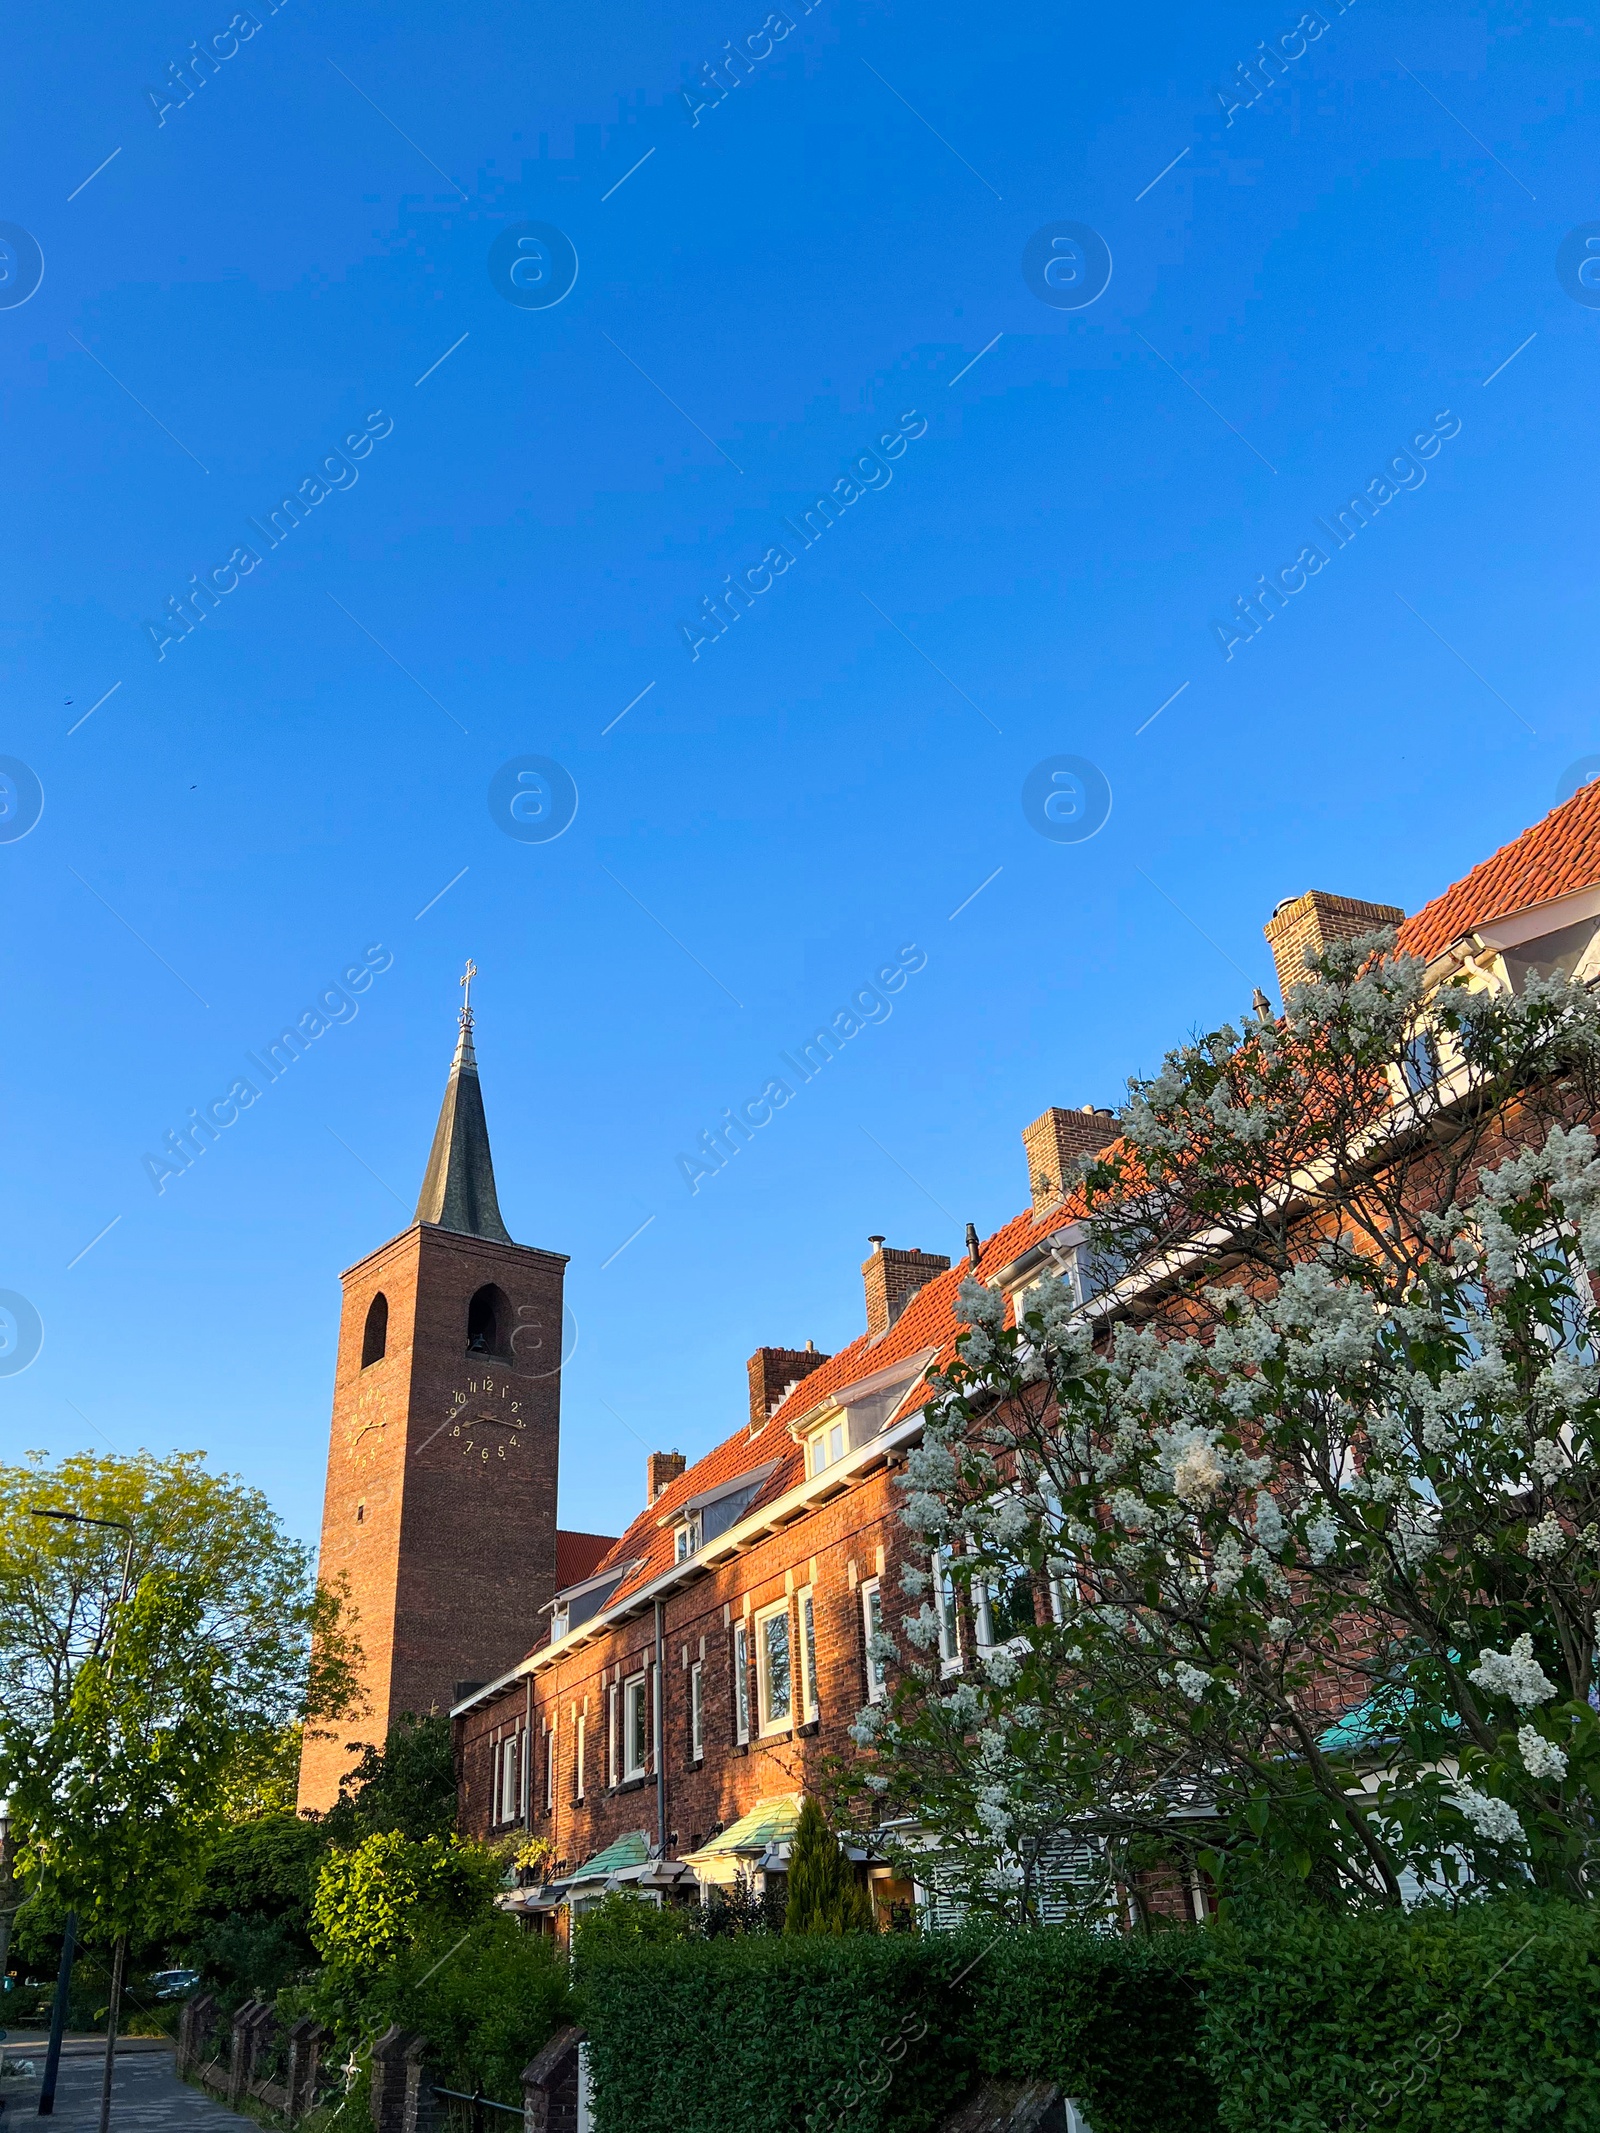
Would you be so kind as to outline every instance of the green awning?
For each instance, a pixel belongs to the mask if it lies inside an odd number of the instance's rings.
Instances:
[[[653,1853],[648,1835],[643,1830],[628,1833],[596,1854],[563,1880],[562,1886],[571,1889],[588,1883],[605,1881],[614,1874],[627,1869],[636,1869],[648,1864]]]
[[[701,1880],[730,1880],[740,1863],[762,1856],[772,1844],[791,1842],[797,1826],[803,1793],[776,1795],[762,1801],[718,1835],[693,1852],[683,1855],[683,1863],[692,1868]]]

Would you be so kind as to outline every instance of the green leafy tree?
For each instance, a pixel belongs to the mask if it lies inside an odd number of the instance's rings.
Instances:
[[[1419,968],[1376,936],[1331,950],[1278,1018],[1266,1014],[1187,1045],[1130,1094],[1120,1147],[1087,1176],[1096,1218],[1018,1305],[971,1281],[960,1292],[968,1325],[908,1468],[908,1519],[941,1563],[905,1580],[922,1605],[881,1647],[902,1669],[895,1700],[860,1713],[856,1811],[935,1828],[970,1884],[1021,1916],[1035,1915],[1041,1874],[1067,1843],[1093,1837],[1131,1872],[1152,1846],[1207,1845],[1206,1866],[1229,1881],[1394,1907],[1408,1869],[1435,1887],[1588,1889],[1600,1849],[1600,1724],[1592,1701],[1600,1578],[1600,1324],[1587,1269],[1600,1266],[1600,1153],[1586,1121],[1600,1113],[1600,1005],[1585,986],[1534,977],[1514,994],[1484,976],[1430,993]],[[966,1614],[968,1671],[949,1682],[933,1657],[956,1605]],[[975,1623],[997,1625],[972,1664]]]
[[[815,1798],[808,1794],[802,1801],[788,1868],[787,1901],[784,1929],[786,1933],[840,1933],[874,1930],[875,1922],[870,1895],[857,1881],[850,1861]]]
[[[340,1597],[317,1586],[310,1550],[289,1538],[262,1494],[230,1476],[211,1474],[199,1453],[127,1457],[84,1453],[53,1464],[41,1453],[0,1468],[0,1676],[6,1683],[4,1715],[13,1732],[46,1727],[65,1713],[80,1665],[107,1655],[115,1626],[127,1535],[101,1526],[61,1523],[32,1515],[43,1506],[131,1528],[131,1584],[153,1571],[171,1572],[200,1605],[183,1662],[224,1673],[241,1724],[236,1786],[246,1804],[263,1777],[274,1783],[285,1759],[288,1728],[349,1712],[354,1701],[356,1647]]]
[[[421,1718],[403,1713],[390,1729],[382,1748],[367,1743],[360,1759],[341,1781],[339,1797],[322,1822],[330,1846],[351,1851],[371,1834],[393,1830],[412,1840],[451,1835],[456,1827],[457,1783],[449,1718],[432,1714]]]
[[[354,1850],[333,1852],[320,1868],[312,1910],[311,1938],[327,1964],[368,1979],[395,1962],[423,1935],[440,1926],[468,1927],[489,1917],[504,1873],[498,1853],[451,1837],[432,1836],[414,1841],[393,1830],[366,1837]]]
[[[287,1749],[301,1723],[345,1709],[352,1698],[354,1648],[337,1598],[317,1588],[308,1552],[285,1535],[259,1493],[206,1471],[198,1454],[125,1459],[80,1454],[52,1466],[41,1454],[0,1470],[0,1785],[10,1795],[18,1874],[46,1916],[76,1911],[84,1939],[126,1946],[180,1929],[216,1837],[229,1818],[279,1789]],[[42,1508],[109,1522],[93,1526],[34,1515]]]
[[[327,1847],[324,1828],[290,1812],[276,1811],[226,1825],[211,1848],[186,1925],[188,1960],[231,1995],[267,1997],[296,1975],[313,1967],[317,1956],[308,1932],[317,1873]]]
[[[392,1830],[368,1836],[352,1851],[331,1853],[318,1872],[311,1935],[324,1961],[315,1978],[280,1997],[280,2005],[313,2013],[360,2065],[373,2039],[394,2021],[428,2035],[449,2086],[514,2099],[520,2070],[571,2012],[565,1962],[546,1941],[521,1933],[519,1923],[494,1906],[505,1866],[500,1850],[437,1835],[414,1841]]]

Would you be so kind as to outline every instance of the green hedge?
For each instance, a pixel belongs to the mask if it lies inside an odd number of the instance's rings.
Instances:
[[[605,2133],[909,2133],[933,2129],[986,2074],[1048,2075],[1086,2103],[1096,2133],[1205,2133],[1217,2123],[1208,2081],[1196,2062],[1199,1935],[1130,1944],[1052,1928],[1022,1936],[757,1936],[597,1955],[581,1964],[580,2013],[589,2034],[598,2123]]]
[[[971,1997],[953,1980],[970,1956],[957,1940],[859,1934],[844,1937],[759,1935],[603,1954],[580,1964],[580,2017],[588,2031],[598,2125],[609,2133],[817,2133],[836,2124],[852,2133],[925,2133],[973,2083],[976,2062],[967,2036]]]
[[[1461,1912],[1353,1918],[1307,1913],[1272,1929],[1219,1928],[1125,1941],[1054,1929],[999,1937],[761,1937],[600,1952],[580,1964],[579,2017],[588,2029],[600,2133],[927,2133],[985,2076],[1047,2076],[1083,2105],[1095,2133],[1500,2133],[1600,2133],[1600,1908],[1498,1901]]]
[[[1275,1931],[1209,1933],[1202,2048],[1218,2080],[1227,2133],[1334,2133],[1525,2133],[1600,2133],[1600,1908],[1497,1901],[1450,1914],[1424,1910],[1404,1917],[1300,1918]]]
[[[988,1953],[972,1979],[979,1987],[975,2032],[980,2065],[986,2076],[1049,2078],[1082,2105],[1095,2133],[1213,2133],[1218,2124],[1216,2093],[1200,2054],[1200,2007],[1209,1935],[1179,1930],[1128,1940],[1064,1929],[1044,1929],[1003,1938]]]

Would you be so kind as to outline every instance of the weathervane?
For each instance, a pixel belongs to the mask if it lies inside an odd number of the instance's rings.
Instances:
[[[473,1020],[470,1002],[470,987],[472,979],[477,973],[476,963],[469,957],[466,963],[463,975],[459,981],[464,993],[464,1001],[461,1017],[462,1027],[471,1029]]]

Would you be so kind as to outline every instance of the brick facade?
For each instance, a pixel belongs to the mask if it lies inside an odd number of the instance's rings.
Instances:
[[[485,1694],[458,1720],[463,1832],[485,1838],[522,1825],[552,1843],[556,1874],[574,1869],[617,1838],[641,1828],[670,1858],[696,1848],[764,1798],[812,1789],[825,1757],[850,1753],[848,1729],[867,1697],[864,1586],[881,1577],[885,1608],[903,1609],[898,1577],[907,1546],[890,1464],[883,1463],[799,1521],[703,1572],[689,1572],[659,1599],[662,1676],[660,1763],[651,1738],[643,1776],[628,1778],[622,1766],[623,1742],[613,1743],[612,1696],[629,1677],[643,1671],[652,1705],[658,1642],[656,1600],[589,1643]],[[791,1653],[801,1650],[797,1596],[808,1588],[814,1601],[818,1718],[805,1717],[797,1669],[794,1717],[783,1727],[763,1732],[753,1638],[748,1645],[749,1742],[737,1739],[734,1630],[776,1604],[789,1603]],[[496,1747],[521,1736],[511,1814],[490,1793]],[[695,1758],[691,1736],[692,1669],[701,1668],[701,1756]],[[531,1813],[522,1811],[523,1761],[531,1737]],[[584,1718],[584,1788],[577,1797],[578,1722]],[[547,1804],[548,1739],[555,1732],[554,1781]]]

